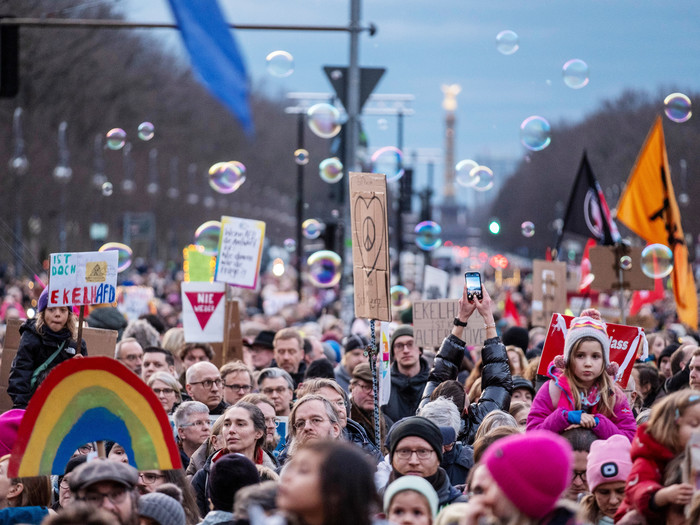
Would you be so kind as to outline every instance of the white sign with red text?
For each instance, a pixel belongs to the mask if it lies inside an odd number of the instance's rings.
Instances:
[[[181,287],[183,311],[182,313],[185,342],[223,342],[226,298],[225,283],[191,282],[182,282]]]
[[[101,252],[54,253],[50,255],[50,273],[48,307],[97,304],[114,302],[116,298],[118,255],[117,251],[109,250]]]

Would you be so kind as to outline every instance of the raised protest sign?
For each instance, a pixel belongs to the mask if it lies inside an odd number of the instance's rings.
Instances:
[[[459,312],[459,301],[455,299],[440,299],[424,301],[413,301],[413,322],[415,343],[420,347],[439,347],[445,337],[449,336],[454,326],[453,321]],[[485,340],[485,331],[483,319],[476,312],[469,318],[467,326],[464,331],[464,339],[467,346],[482,346]]]
[[[183,259],[184,281],[202,281],[209,282],[213,281],[216,264],[216,257],[202,253],[196,245],[189,245],[183,251]]]
[[[607,327],[607,333],[610,338],[610,360],[617,363],[620,367],[617,374],[616,379],[622,388],[626,387],[633,367],[637,352],[641,347],[646,353],[646,340],[643,329],[638,327],[610,323],[606,323]],[[537,375],[546,375],[549,366],[557,355],[563,355],[564,344],[569,325],[574,317],[556,313],[552,315],[545,341]]]
[[[226,301],[225,296],[225,283],[189,282],[182,282],[181,287],[183,311],[182,312],[185,341],[190,342],[222,342],[224,338],[224,322]]]
[[[349,173],[349,180],[354,288],[355,317],[385,321],[391,321],[390,298],[390,275],[388,242],[387,195],[386,175],[371,173]]]
[[[422,298],[426,300],[441,299],[439,298],[449,297],[448,292],[450,277],[448,272],[432,266],[426,265],[424,269],[423,292]]]
[[[227,283],[239,287],[253,289],[257,287],[265,230],[265,223],[260,221],[223,216],[221,220],[221,234],[219,240],[219,248],[215,273],[215,281]]]
[[[128,321],[137,320],[141,315],[151,313],[151,305],[154,298],[154,291],[152,287],[148,286],[120,286],[118,289],[118,303],[117,307]]]
[[[533,260],[533,297],[531,309],[533,326],[546,326],[553,313],[565,311],[567,303],[566,263],[554,261]]]
[[[100,252],[55,253],[50,255],[50,274],[48,307],[97,304],[114,302],[116,298],[116,291],[118,267],[118,252],[113,250]]]

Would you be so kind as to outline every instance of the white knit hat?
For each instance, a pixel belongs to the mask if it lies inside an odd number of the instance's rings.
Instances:
[[[609,347],[610,349],[610,339],[607,333],[607,327],[605,322],[601,320],[597,320],[591,317],[575,317],[571,322],[565,340],[563,359],[568,366],[571,350],[577,341],[585,337],[591,337],[599,341],[603,348],[604,366],[608,366],[610,362]]]

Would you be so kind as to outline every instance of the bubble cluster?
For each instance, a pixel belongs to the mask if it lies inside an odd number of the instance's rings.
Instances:
[[[422,251],[431,251],[436,249],[442,245],[442,240],[441,236],[442,230],[441,226],[437,223],[433,221],[424,221],[417,224],[414,229],[414,233],[416,234],[415,243]]]
[[[679,123],[685,122],[691,118],[692,114],[692,106],[690,98],[686,95],[682,93],[673,93],[664,98],[664,111],[667,117],[674,122]]]
[[[321,234],[323,230],[323,224],[316,219],[312,218],[305,220],[302,224],[302,233],[305,238],[310,240],[317,239]]]
[[[535,226],[533,222],[529,221],[524,221],[521,225],[521,232],[524,237],[529,238],[533,237],[535,233]]]
[[[643,273],[650,278],[662,278],[667,276],[673,271],[673,254],[670,248],[663,244],[649,244],[642,250],[641,259],[641,268]]]
[[[209,168],[208,174],[210,187],[220,194],[229,194],[234,192],[246,181],[246,169],[244,165],[238,161],[231,161],[229,162],[220,162],[216,163]]]
[[[294,71],[294,58],[288,51],[278,50],[268,54],[266,58],[267,70],[270,75],[280,78],[290,76]]]
[[[520,141],[528,150],[535,151],[540,151],[546,148],[551,143],[551,128],[549,123],[545,118],[538,116],[530,116],[523,121],[520,126]]]
[[[572,59],[565,63],[562,69],[563,81],[569,87],[573,89],[580,89],[586,86],[589,82],[589,66],[585,61],[578,59]]]
[[[392,307],[398,310],[403,310],[407,309],[411,307],[410,293],[408,289],[404,286],[400,285],[395,285],[390,288],[390,298]]]
[[[308,271],[309,279],[314,286],[322,288],[334,287],[340,280],[342,272],[342,262],[341,258],[337,253],[327,250],[321,250],[310,255],[307,260]]]
[[[203,223],[195,230],[194,237],[194,243],[203,254],[213,256],[218,255],[218,247],[221,230],[221,222],[219,221],[212,220]]]
[[[343,165],[338,157],[332,157],[323,160],[319,165],[319,174],[322,180],[327,183],[332,184],[339,182],[343,177]]]
[[[118,255],[117,271],[121,272],[129,268],[132,263],[132,259],[133,253],[131,248],[125,244],[117,242],[108,242],[101,246],[98,250],[100,252],[113,251],[117,251]]]
[[[477,181],[471,177],[471,171],[475,168],[479,166],[478,163],[470,159],[464,159],[455,165],[455,180],[460,186],[467,187],[472,187]]]
[[[147,121],[140,123],[137,130],[139,139],[143,141],[150,141],[154,137],[155,131],[154,125],[150,122]]]
[[[114,150],[119,150],[123,148],[126,143],[127,134],[123,129],[119,128],[114,128],[109,130],[106,134],[106,144],[109,149]]]
[[[309,161],[309,152],[305,149],[296,149],[294,152],[294,160],[297,165],[307,165]]]
[[[340,113],[336,107],[327,103],[320,103],[312,106],[307,110],[308,125],[312,132],[320,138],[331,138],[337,135],[341,131]]]
[[[496,37],[496,47],[499,52],[504,55],[511,55],[518,51],[519,47],[519,37],[513,30],[505,30],[498,33]]]
[[[404,175],[403,160],[403,152],[398,148],[391,146],[387,146],[379,149],[374,152],[371,157],[372,168],[372,172],[386,175],[387,182],[393,182],[398,180]]]

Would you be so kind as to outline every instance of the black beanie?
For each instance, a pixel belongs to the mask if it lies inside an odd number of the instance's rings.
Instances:
[[[390,355],[393,360],[394,349],[394,345],[397,338],[403,336],[409,336],[414,337],[413,328],[411,325],[403,324],[405,325],[399,325],[393,332],[391,336],[390,343]]]
[[[255,484],[260,482],[257,467],[246,457],[237,453],[230,453],[221,457],[212,464],[207,485],[207,492],[215,510],[222,510],[230,512],[233,507],[235,495],[238,490],[246,486]]]
[[[527,351],[529,344],[529,334],[526,328],[517,326],[513,326],[504,331],[502,337],[502,341],[505,346],[512,345],[520,348],[523,352]]]
[[[671,343],[665,347],[659,355],[659,365],[661,360],[662,359],[666,357],[670,358],[673,354],[680,346],[680,344],[676,343]]]
[[[393,463],[393,455],[397,445],[403,439],[407,437],[414,436],[424,439],[434,449],[438,456],[440,462],[442,462],[443,454],[442,448],[443,438],[439,427],[434,423],[426,418],[418,416],[411,416],[400,421],[393,426],[390,431],[390,459]]]

